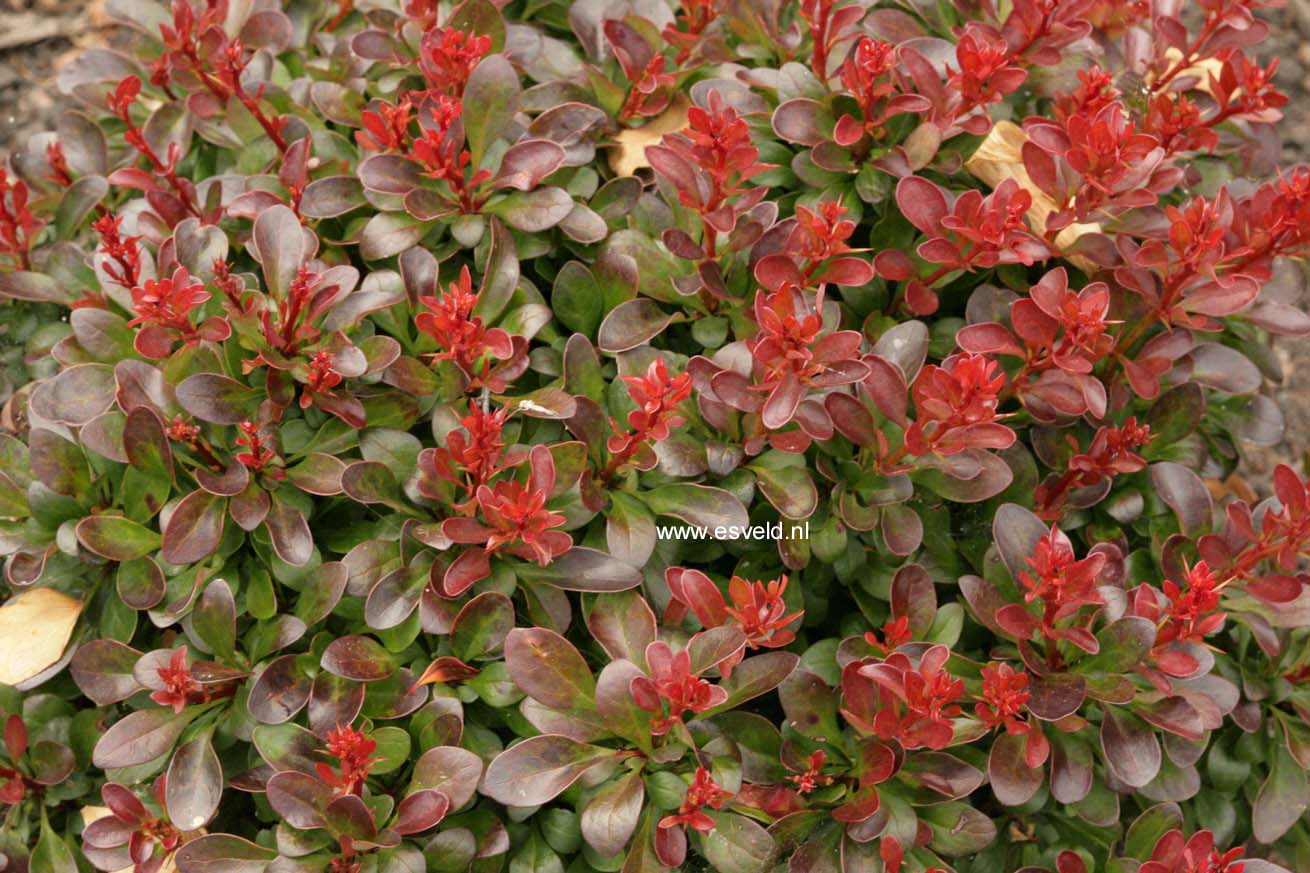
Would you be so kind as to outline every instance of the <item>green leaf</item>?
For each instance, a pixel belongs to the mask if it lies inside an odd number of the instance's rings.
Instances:
[[[419,242],[427,233],[429,223],[418,220],[403,212],[381,212],[372,216],[362,230],[360,238],[359,249],[361,257],[369,261],[381,260],[398,254]]]
[[[773,467],[757,462],[749,467],[755,474],[760,491],[784,518],[795,520],[805,519],[813,514],[818,504],[818,492],[807,470],[802,466]]]
[[[401,768],[407,763],[411,749],[411,741],[408,733],[403,728],[388,726],[375,729],[369,736],[378,743],[374,755],[378,759],[371,772],[377,774],[391,773]]]
[[[1152,440],[1140,452],[1148,460],[1156,460],[1165,456],[1164,450],[1191,434],[1196,433],[1206,410],[1206,398],[1200,385],[1194,382],[1187,382],[1159,395],[1145,416],[1143,423],[1150,426]]]
[[[1136,818],[1129,827],[1124,841],[1124,855],[1143,861],[1149,860],[1152,852],[1164,834],[1183,825],[1183,814],[1176,803],[1169,802],[1158,804],[1147,809]]]
[[[502,54],[485,56],[469,77],[463,93],[463,103],[473,111],[466,112],[463,118],[466,136],[474,167],[480,166],[489,146],[507,129],[519,107],[520,87],[516,70]]]
[[[1150,649],[1155,640],[1156,628],[1150,620],[1136,616],[1127,616],[1103,628],[1096,636],[1101,648],[1098,654],[1080,664],[1078,669],[1080,673],[1102,672],[1111,673],[1124,673],[1137,665]]]
[[[601,320],[603,313],[603,301],[600,288],[590,270],[578,261],[569,261],[561,268],[554,281],[550,302],[553,315],[569,330],[588,336],[593,335]]]
[[[1281,744],[1277,744],[1269,775],[1261,786],[1254,801],[1252,811],[1252,833],[1259,842],[1269,844],[1276,842],[1300,819],[1310,801],[1310,784],[1307,780],[1307,774]]]
[[[109,193],[109,184],[103,176],[85,176],[78,179],[66,189],[55,214],[56,235],[62,240],[71,239],[76,234],[91,211]]]
[[[768,868],[774,858],[777,848],[773,838],[762,826],[747,818],[730,812],[719,815],[714,829],[704,839],[704,853],[712,868],[720,873],[760,873]]]
[[[933,832],[932,849],[945,857],[966,857],[985,849],[995,841],[997,834],[996,824],[981,811],[965,803],[953,802],[925,807],[921,815]]]
[[[456,657],[465,662],[490,656],[500,651],[508,633],[513,629],[515,613],[512,601],[500,592],[488,591],[475,597],[461,609],[454,621],[450,635],[452,649]]]
[[[72,851],[69,847],[50,826],[43,809],[39,840],[29,860],[29,873],[78,873],[78,867]]]
[[[113,561],[128,561],[149,555],[159,547],[161,540],[160,534],[122,516],[106,515],[96,515],[85,518],[78,524],[76,532],[79,542],[90,551]]]
[[[544,582],[564,590],[590,592],[611,592],[627,590],[641,584],[642,576],[640,570],[598,550],[581,547],[574,547],[557,558],[545,568],[532,564],[525,564],[515,568],[520,577],[531,580]]]
[[[369,637],[358,635],[350,635],[333,640],[322,653],[321,666],[330,673],[351,680],[363,682],[379,681],[388,677],[395,671],[396,665],[395,659],[376,641]]]
[[[1014,473],[1001,457],[993,453],[977,451],[974,457],[980,467],[979,473],[969,479],[960,479],[949,475],[940,468],[921,468],[912,474],[913,480],[947,500],[959,503],[975,503],[984,501],[1003,492],[1013,481]]]
[[[538,833],[534,830],[511,860],[508,867],[509,873],[564,873],[564,865],[559,856]]]
[[[803,735],[817,739],[826,739],[839,736],[841,732],[837,719],[838,711],[837,691],[817,675],[802,668],[792,672],[779,688],[779,698],[785,714],[792,726]]]
[[[217,655],[224,660],[232,660],[235,646],[237,611],[232,591],[225,580],[217,579],[208,584],[200,597],[190,617],[190,625],[194,641],[202,648]]]

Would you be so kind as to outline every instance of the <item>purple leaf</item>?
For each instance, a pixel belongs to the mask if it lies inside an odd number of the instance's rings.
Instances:
[[[580,743],[561,735],[541,735],[524,740],[500,753],[489,765],[481,789],[482,793],[496,801],[512,807],[530,807],[547,803],[570,786],[588,770],[603,762],[615,759],[620,753],[612,749]]]
[[[396,832],[402,835],[409,835],[423,832],[436,826],[444,817],[450,807],[450,802],[446,795],[434,790],[427,789],[412,793],[403,798],[398,805],[395,822],[393,826]]]
[[[488,204],[483,211],[499,216],[511,228],[528,233],[539,233],[554,227],[570,215],[575,205],[571,196],[562,188],[547,186],[524,192],[515,191]]]
[[[423,753],[415,763],[410,789],[414,791],[429,789],[437,790],[450,799],[450,809],[459,810],[473,798],[483,774],[483,762],[477,755],[465,749],[454,746],[438,746]]]
[[[584,659],[574,646],[557,633],[540,627],[511,629],[505,640],[504,655],[510,677],[521,690],[548,707],[564,710],[591,707],[595,690],[594,678]]]
[[[989,754],[987,772],[992,791],[998,801],[1005,806],[1021,806],[1033,797],[1041,787],[1044,776],[1042,768],[1029,767],[1025,757],[1026,737],[1000,731],[994,740]]]
[[[350,635],[334,639],[324,651],[321,660],[323,668],[340,677],[362,682],[373,682],[385,679],[395,671],[395,662],[392,656],[372,638],[360,635]]]
[[[512,188],[522,191],[531,191],[544,179],[560,167],[565,159],[565,150],[558,144],[545,139],[529,139],[520,141],[508,149],[502,159],[499,171],[491,184],[498,188]]]
[[[113,724],[100,737],[94,749],[92,763],[100,769],[113,769],[136,766],[156,760],[169,752],[192,718],[186,712],[175,715],[170,708],[156,708],[133,712]]]
[[[215,551],[221,541],[226,513],[225,499],[198,489],[185,497],[173,510],[164,529],[161,556],[171,564],[184,565],[197,562],[207,557]]]
[[[1159,771],[1162,760],[1160,745],[1154,733],[1138,719],[1115,706],[1106,706],[1104,711],[1100,734],[1101,744],[1107,766],[1112,774],[1122,782],[1133,788],[1140,788],[1151,782]]]
[[[294,770],[287,770],[276,773],[268,780],[266,791],[270,807],[288,824],[297,829],[306,830],[326,827],[324,814],[333,797],[332,789],[319,778]]]
[[[186,831],[195,831],[209,823],[218,811],[224,783],[222,767],[206,732],[202,733],[177,748],[167,770],[165,805],[171,823]]]
[[[622,852],[637,827],[645,796],[644,785],[640,773],[634,771],[623,775],[601,788],[583,807],[580,817],[581,832],[588,845],[600,855],[606,857],[614,856]]]
[[[600,324],[597,345],[603,351],[613,353],[623,352],[645,344],[660,334],[673,320],[673,316],[664,312],[656,302],[646,298],[637,298],[621,303],[609,312]]]
[[[202,836],[180,847],[174,855],[174,862],[181,873],[263,873],[267,867],[277,856],[276,851],[262,847],[241,838],[225,834],[212,834]]]

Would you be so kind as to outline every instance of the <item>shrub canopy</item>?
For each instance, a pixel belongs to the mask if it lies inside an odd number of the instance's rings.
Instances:
[[[0,318],[24,347],[0,421],[0,539],[6,589],[0,611],[0,870],[219,873],[645,873],[683,867],[733,873],[1035,873],[1265,873],[1310,869],[1310,645],[1310,485],[1282,465],[1265,500],[1231,480],[1245,444],[1278,444],[1283,418],[1260,387],[1279,372],[1267,336],[1310,333],[1297,302],[1310,235],[1310,169],[1274,170],[1280,105],[1256,0],[901,0],[593,0],[256,2],[108,0],[113,16],[139,32],[131,50],[86,50],[58,78],[73,107],[0,170]]]

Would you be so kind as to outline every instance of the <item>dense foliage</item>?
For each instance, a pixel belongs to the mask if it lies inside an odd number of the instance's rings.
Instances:
[[[1277,171],[1275,61],[1258,61],[1262,0],[680,0],[333,0],[108,0],[111,14],[138,33],[131,53],[92,48],[65,66],[58,84],[75,105],[0,170],[0,280],[8,400],[0,417],[0,722],[0,870],[219,873],[646,873],[680,867],[735,873],[1035,873],[1259,873],[1310,869],[1310,574],[1310,484],[1280,465],[1268,499],[1226,485],[1247,443],[1277,444],[1283,417],[1260,388],[1278,374],[1268,335],[1310,333],[1296,260],[1310,252],[1310,168]]]

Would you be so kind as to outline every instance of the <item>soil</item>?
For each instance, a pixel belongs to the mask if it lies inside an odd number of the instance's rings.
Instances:
[[[1290,0],[1285,8],[1269,10],[1264,16],[1271,25],[1271,34],[1257,52],[1261,62],[1266,63],[1272,58],[1278,58],[1277,84],[1290,99],[1280,128],[1283,139],[1282,164],[1285,168],[1310,161],[1310,0]],[[1283,372],[1282,381],[1265,389],[1284,414],[1286,426],[1283,443],[1269,447],[1243,446],[1244,464],[1240,472],[1249,477],[1251,485],[1262,494],[1269,493],[1269,476],[1277,463],[1292,463],[1302,470],[1310,469],[1310,338],[1280,337],[1273,341],[1273,350]],[[1301,300],[1303,306],[1310,304],[1310,294]]]
[[[116,40],[111,26],[100,10],[101,0],[0,0],[0,156],[25,142],[32,134],[53,128],[62,103],[53,81],[56,71],[82,47]],[[1270,36],[1257,52],[1262,61],[1278,57],[1277,83],[1290,98],[1282,126],[1284,167],[1310,160],[1310,0],[1288,0],[1287,7],[1263,12],[1272,27]],[[1268,476],[1277,462],[1293,461],[1303,468],[1310,448],[1310,338],[1278,338],[1272,345],[1284,378],[1266,389],[1285,414],[1286,430],[1282,444],[1271,447],[1245,446],[1242,474],[1257,491],[1268,492]]]
[[[0,0],[0,154],[5,154],[25,143],[32,134],[52,129],[63,104],[53,80],[57,70],[81,48],[106,42],[111,29],[101,10],[102,0]]]

